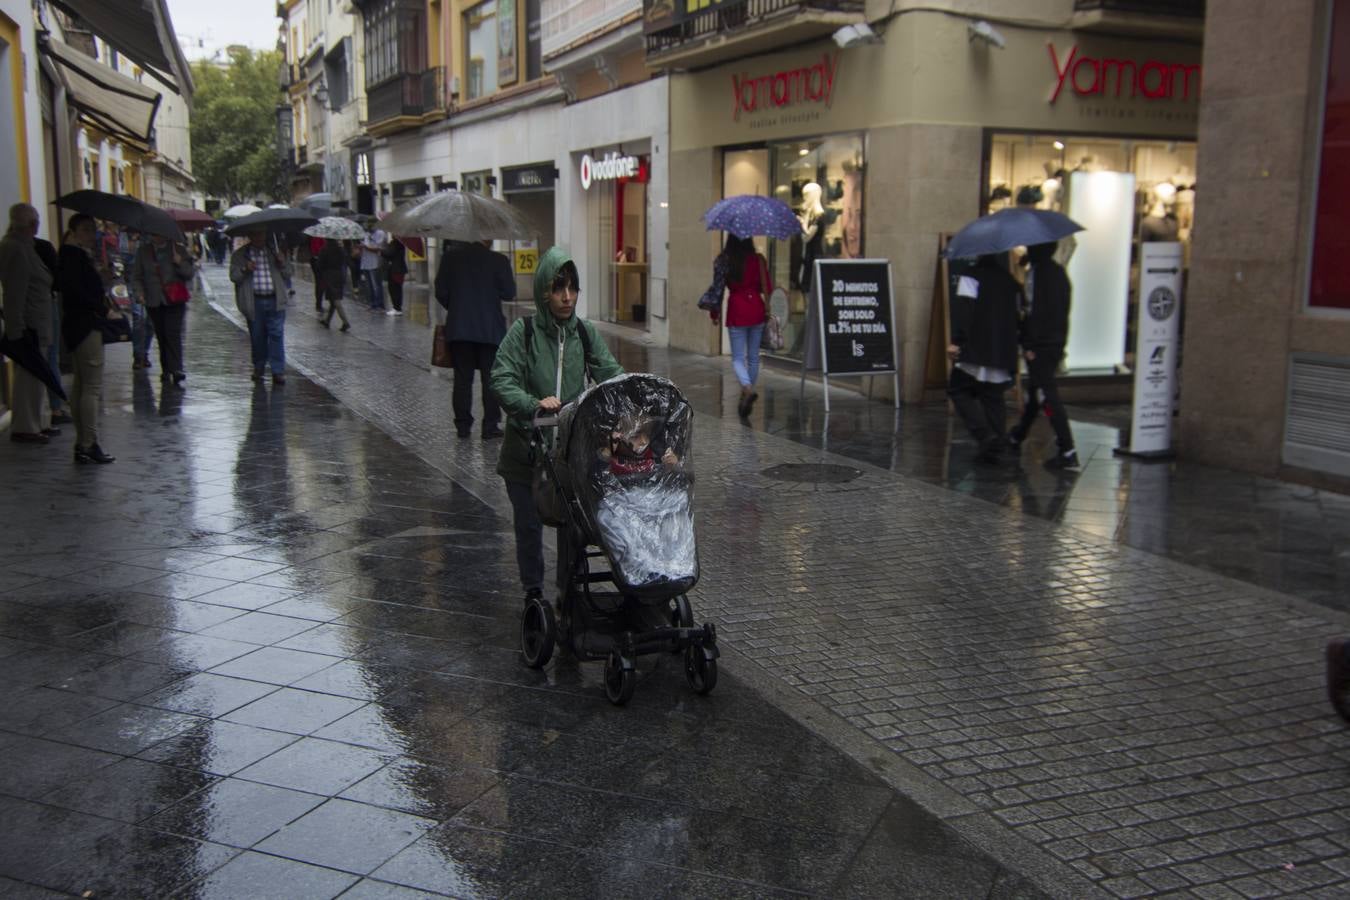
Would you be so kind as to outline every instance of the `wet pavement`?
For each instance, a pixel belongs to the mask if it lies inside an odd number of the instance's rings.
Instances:
[[[295,376],[283,388],[249,382],[246,343],[237,328],[200,301],[191,308],[186,391],[130,371],[124,348],[111,348],[102,445],[119,458],[111,467],[74,467],[70,429],[46,448],[0,443],[8,487],[0,506],[10,524],[0,577],[0,896],[199,897],[877,896],[882,895],[1040,897],[1034,885],[726,670],[711,698],[689,691],[676,656],[644,657],[635,699],[622,710],[603,699],[599,666],[559,660],[538,674],[519,663],[516,580],[509,518],[316,385]],[[364,373],[371,388],[398,387],[374,368]]]
[[[1348,626],[1334,602],[1343,499],[1210,470],[1116,462],[1111,428],[1075,423],[1089,468],[1070,482],[1037,469],[979,470],[940,411],[894,411],[839,392],[827,422],[814,387],[801,402],[795,377],[769,374],[751,428],[737,423],[725,364],[626,340],[616,344],[625,365],[671,374],[695,402],[701,583],[692,598],[697,615],[716,621],[726,654],[717,692],[693,697],[672,658],[646,658],[633,704],[616,710],[601,697],[598,666],[554,663],[537,675],[516,661],[515,582],[504,491],[491,471],[493,444],[452,437],[447,379],[426,371],[427,329],[358,309],[350,335],[321,330],[299,305],[287,329],[293,363],[317,381],[253,388],[242,334],[202,303],[193,304],[187,392],[163,392],[154,380],[111,377],[104,445],[120,459],[110,468],[72,469],[67,435],[48,449],[0,445],[10,519],[42,509],[0,552],[0,676],[11,688],[0,708],[0,828],[0,892],[210,896],[634,896],[1129,896],[1173,892],[1202,896],[1336,895],[1350,886],[1349,738],[1321,699],[1320,642]],[[1319,522],[1324,580],[1295,582],[1286,547]],[[849,466],[858,477],[841,483],[782,482],[762,473],[783,464]]]

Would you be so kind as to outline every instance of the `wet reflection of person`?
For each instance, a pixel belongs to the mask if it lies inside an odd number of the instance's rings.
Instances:
[[[980,256],[978,264],[960,278],[950,306],[951,336],[948,355],[953,364],[949,377],[948,394],[961,418],[980,446],[977,458],[981,462],[998,463],[1005,440],[1006,420],[1003,395],[1010,384],[1017,361],[1018,316],[1022,301],[1021,287],[1002,263],[999,255]]]

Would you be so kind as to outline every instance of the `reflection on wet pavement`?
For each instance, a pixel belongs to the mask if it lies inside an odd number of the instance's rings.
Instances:
[[[104,444],[120,458],[112,468],[72,470],[65,444],[47,455],[5,443],[0,450],[10,487],[1,503],[10,522],[23,521],[0,558],[0,756],[0,893],[51,891],[101,897],[376,896],[723,896],[1036,895],[1034,888],[726,674],[713,703],[689,694],[676,658],[644,658],[635,702],[619,711],[604,701],[597,667],[562,663],[534,673],[517,661],[516,577],[508,519],[299,377],[279,389],[249,383],[246,345],[232,326],[198,303],[192,312],[187,392],[164,389],[111,350]]]

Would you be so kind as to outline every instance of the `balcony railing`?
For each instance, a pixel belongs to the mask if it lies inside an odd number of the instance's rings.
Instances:
[[[400,75],[368,89],[367,105],[368,111],[368,124],[373,125],[384,121],[401,117],[418,117],[445,107],[444,70],[441,66],[420,72]]]
[[[643,0],[646,37],[646,52],[651,55],[675,48],[685,43],[744,28],[800,10],[813,10],[831,12],[861,13],[864,9],[864,0],[730,0],[694,13],[683,13],[678,2],[670,13],[671,4]],[[653,11],[653,6],[665,6],[668,12],[664,17]]]
[[[541,23],[541,55],[546,59],[590,34],[598,32],[640,13],[643,9],[643,0],[542,0],[540,9]]]
[[[1074,7],[1075,12],[1096,12],[1170,16],[1192,18],[1204,18],[1205,12],[1206,0],[1075,0]]]

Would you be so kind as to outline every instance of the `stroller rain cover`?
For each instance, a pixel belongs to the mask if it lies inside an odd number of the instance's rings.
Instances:
[[[681,392],[667,379],[648,374],[625,374],[592,387],[561,411],[555,454],[560,489],[577,500],[587,541],[599,545],[610,561],[616,584],[627,593],[673,596],[691,588],[699,576],[692,510],[692,410]]]

